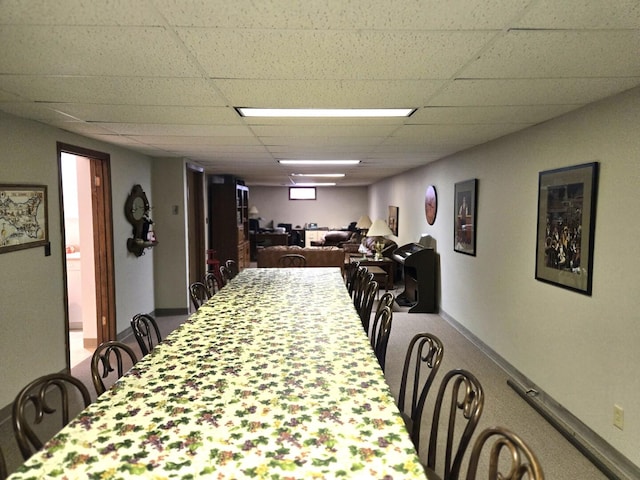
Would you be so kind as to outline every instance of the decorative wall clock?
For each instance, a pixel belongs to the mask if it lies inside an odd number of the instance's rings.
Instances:
[[[425,214],[428,225],[433,225],[435,221],[437,212],[437,196],[435,188],[433,185],[429,185],[426,190],[425,199]]]

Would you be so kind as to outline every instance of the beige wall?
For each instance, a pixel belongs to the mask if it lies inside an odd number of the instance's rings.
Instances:
[[[640,180],[640,88],[517,133],[374,185],[369,192],[372,215],[382,215],[390,203],[400,207],[399,232],[400,244],[417,240],[422,232],[436,238],[441,267],[441,309],[471,332],[637,465],[640,465],[640,418],[638,406],[640,383],[637,367],[640,363],[640,294],[640,257],[631,250],[640,236],[640,225],[631,213],[637,208]],[[593,295],[587,296],[534,280],[538,175],[542,171],[587,162],[600,162],[600,173],[594,255]],[[477,257],[453,252],[453,208],[454,182],[478,178]],[[436,185],[439,207],[435,225],[427,226],[424,213],[424,194],[428,184]],[[612,425],[614,403],[625,408],[625,428],[621,431]]]
[[[8,405],[26,382],[38,376],[65,368],[65,326],[63,292],[63,264],[65,258],[61,235],[61,222],[58,183],[57,141],[108,153],[111,157],[114,233],[114,250],[117,329],[121,331],[128,327],[130,316],[139,311],[152,311],[154,307],[153,276],[153,253],[137,259],[126,251],[126,240],[131,234],[131,227],[123,216],[124,203],[133,184],[140,183],[146,191],[152,205],[150,158],[113,146],[0,112],[0,183],[30,183],[48,185],[48,213],[51,256],[44,256],[44,249],[40,247],[0,254],[0,270],[3,280],[0,286],[0,321],[2,328],[0,335],[0,407]]]
[[[294,226],[299,225],[303,227],[305,223],[314,222],[320,227],[337,228],[347,227],[350,222],[357,221],[360,216],[368,212],[367,187],[341,187],[337,188],[317,187],[317,200],[288,200],[288,187],[269,187],[249,186],[249,204],[258,208],[260,216],[263,220],[259,223],[263,227],[269,222],[273,220],[275,227],[279,223],[290,223]]]

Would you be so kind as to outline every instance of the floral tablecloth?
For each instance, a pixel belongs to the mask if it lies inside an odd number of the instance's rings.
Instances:
[[[37,478],[108,479],[137,477],[158,479],[233,478],[285,479],[306,478],[424,478],[424,473],[337,268],[246,269],[142,360],[113,387],[86,409],[14,474],[10,479]]]

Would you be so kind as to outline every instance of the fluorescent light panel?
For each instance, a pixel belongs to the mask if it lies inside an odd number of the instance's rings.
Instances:
[[[304,182],[300,183],[294,183],[294,185],[292,186],[299,187],[304,187],[325,186],[334,186],[337,184],[334,182]]]
[[[345,177],[345,173],[321,173],[311,174],[297,173],[293,173],[289,176],[296,177],[312,177],[333,178],[340,178]]]
[[[274,108],[265,108],[235,107],[237,112],[242,116],[247,117],[320,117],[324,118],[329,117],[347,118],[360,117],[408,117],[417,109],[413,108],[391,108],[369,109],[308,109]]]
[[[360,163],[360,160],[278,160],[279,163],[283,165],[355,165]]]

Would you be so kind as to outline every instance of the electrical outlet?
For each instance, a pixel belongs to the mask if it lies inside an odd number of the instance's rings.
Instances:
[[[624,426],[624,411],[622,407],[614,404],[613,423],[613,425],[621,430],[623,430]]]

